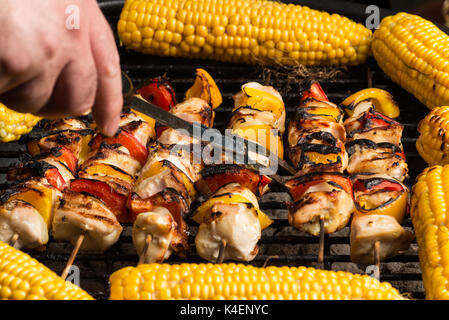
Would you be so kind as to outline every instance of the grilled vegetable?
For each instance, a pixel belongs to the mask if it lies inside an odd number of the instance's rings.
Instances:
[[[397,180],[386,175],[376,174],[360,174],[352,178],[354,199],[356,209],[354,216],[375,214],[380,215],[388,215],[394,217],[400,224],[408,210],[408,195],[409,193],[407,187]]]
[[[29,133],[41,118],[30,114],[19,113],[8,108],[0,102],[0,141],[5,143],[17,140],[23,135]]]
[[[105,137],[99,133],[92,141],[91,146],[91,150],[95,150],[99,148],[102,142],[105,142],[110,145],[119,144],[125,147],[133,158],[138,161],[143,165],[148,157],[148,151],[145,145],[142,144],[135,136],[123,129],[119,129],[119,132],[113,137]]]
[[[185,100],[195,97],[201,98],[202,99],[209,103],[210,106],[214,109],[220,106],[222,102],[222,97],[221,93],[214,80],[206,70],[200,68],[196,70],[196,78],[194,83],[192,87],[188,89],[185,95]]]
[[[418,131],[420,134],[416,142],[416,146],[417,150],[421,156],[427,163],[429,166],[436,165],[444,165],[449,163],[449,133],[447,134],[449,115],[449,107],[447,106],[433,108],[426,117],[419,122],[418,127]]]
[[[249,1],[235,0],[224,3],[210,0],[187,2],[176,0],[161,2],[157,1],[127,0],[124,5],[117,28],[120,39],[125,46],[144,53],[171,56],[179,56],[193,58],[206,58],[224,61],[273,64],[279,62],[288,65],[356,65],[364,62],[370,54],[371,31],[343,16],[312,10],[307,7],[283,4],[275,1]]]
[[[447,268],[447,240],[449,236],[447,217],[447,202],[446,200],[449,190],[447,182],[449,178],[449,165],[441,166],[437,165],[425,169],[417,178],[416,182],[412,189],[411,205],[411,209],[410,213],[415,232],[417,243],[423,282],[424,287],[427,299],[436,300],[440,299],[445,300],[449,300],[448,280],[448,276],[445,271]]]
[[[126,206],[126,196],[122,195],[118,193],[105,182],[91,179],[76,179],[71,182],[70,189],[75,192],[87,193],[96,197],[102,200],[111,211],[111,212],[115,214],[118,220],[121,222],[129,221],[128,214]]]
[[[66,282],[52,271],[28,255],[0,241],[0,299],[14,300],[93,300],[93,298],[83,290],[70,282]]]
[[[394,100],[393,96],[388,92],[384,90],[376,88],[367,88],[359,91],[346,98],[341,104],[341,105],[345,107],[345,110],[348,116],[352,116],[355,107],[362,101],[366,100],[370,100],[374,106],[376,111],[386,116],[391,118],[395,118],[399,116],[400,112],[399,107]]]
[[[384,18],[378,28],[374,33],[372,43],[372,49],[374,57],[381,68],[391,79],[412,94],[430,109],[449,104],[449,78],[447,71],[449,63],[445,49],[449,44],[449,36],[431,22],[419,16],[403,12]]]
[[[144,99],[167,111],[169,111],[173,106],[177,104],[175,92],[170,82],[164,77],[157,77],[159,78],[150,79],[149,84],[137,90],[136,93],[140,95]]]
[[[115,272],[110,277],[111,289],[110,300],[198,299],[239,299],[274,300],[280,299],[291,300],[334,300],[341,299],[392,300],[404,300],[403,296],[387,282],[380,282],[369,276],[340,271],[337,272],[304,267],[273,267],[259,268],[248,265],[236,264],[182,264],[178,265],[158,264],[142,264],[136,267],[126,267]]]

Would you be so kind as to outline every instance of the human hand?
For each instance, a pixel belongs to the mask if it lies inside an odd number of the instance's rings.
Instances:
[[[0,101],[16,111],[31,113],[48,118],[55,118],[81,115],[91,110],[99,128],[106,135],[113,135],[117,130],[123,103],[119,57],[112,32],[95,0],[3,0],[0,9],[0,24],[2,28],[0,32]],[[67,28],[66,21],[70,15],[65,12],[69,5],[75,5],[79,10],[80,23],[78,29]]]

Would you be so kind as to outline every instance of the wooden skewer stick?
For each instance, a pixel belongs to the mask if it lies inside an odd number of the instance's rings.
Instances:
[[[73,264],[74,261],[83,242],[85,237],[85,233],[84,232],[79,235],[79,236],[72,252],[71,255],[61,276],[61,278],[65,280],[67,277],[70,269]]]
[[[145,263],[146,258],[148,249],[150,244],[152,240],[152,238],[151,234],[147,234],[145,241],[145,244],[142,252],[139,258],[138,265]]]
[[[316,261],[320,264],[322,264],[324,260],[324,237],[325,233],[324,222],[324,218],[322,217],[320,217],[320,227],[319,244],[318,261]]]
[[[19,238],[19,235],[16,231],[11,238],[9,242],[9,245],[13,247],[14,247],[16,243]]]
[[[219,264],[223,263],[224,257],[224,252],[227,244],[226,240],[222,240],[221,247],[220,245],[219,253],[216,263]]]
[[[272,256],[268,256],[265,261],[262,267],[263,268],[265,268],[267,265],[269,261],[269,260],[273,259],[277,259],[281,258],[277,255],[270,255]]]
[[[374,244],[374,258],[376,270],[376,277],[378,281],[380,277],[380,242],[378,239]]]

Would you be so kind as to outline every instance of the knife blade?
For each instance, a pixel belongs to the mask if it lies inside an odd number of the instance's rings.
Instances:
[[[216,140],[208,141],[212,146],[228,152],[232,152],[233,156],[239,155],[243,155],[245,165],[251,166],[255,169],[262,170],[266,170],[273,164],[277,164],[292,175],[295,175],[295,169],[284,160],[279,158],[276,154],[269,152],[264,146],[234,134],[224,136],[216,130],[215,134],[220,138]],[[150,103],[135,95],[132,83],[129,77],[123,74],[123,89],[125,104],[130,106],[136,110],[145,114],[151,117],[163,125],[176,129],[180,132],[201,141],[204,133],[211,129],[197,122],[193,123],[188,122]],[[261,163],[260,159],[256,159],[251,153],[257,150],[257,154],[268,159],[269,163]],[[280,183],[284,183],[282,178],[274,172],[267,175]]]

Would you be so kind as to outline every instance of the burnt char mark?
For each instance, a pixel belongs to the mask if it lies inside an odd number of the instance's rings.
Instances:
[[[44,161],[34,161],[36,162],[31,162],[23,164],[19,164],[10,166],[7,171],[7,181],[23,180],[28,179],[34,177],[41,177],[39,178],[45,177],[47,171],[51,169],[57,169],[56,167]]]
[[[395,180],[391,179],[376,177],[372,177],[374,178],[370,178],[364,179],[362,178],[358,178],[357,181],[361,182],[367,190],[371,190],[374,187],[380,184],[384,181],[386,181],[397,184],[401,184]]]
[[[127,133],[132,132],[138,129],[144,122],[143,120],[135,120],[128,123],[122,127],[120,128],[124,131],[129,132]]]
[[[363,149],[371,149],[375,150],[380,148],[383,149],[391,149],[391,153],[402,152],[402,151],[399,146],[397,146],[391,143],[386,142],[376,143],[371,140],[367,139],[357,139],[352,141],[351,141],[346,144],[346,150],[349,156],[351,156],[355,151],[355,146],[359,146]]]

